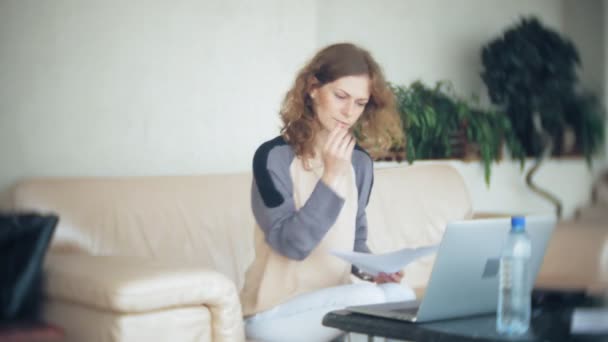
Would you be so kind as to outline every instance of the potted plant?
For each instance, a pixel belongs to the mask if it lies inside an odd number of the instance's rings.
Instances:
[[[406,138],[405,156],[410,163],[419,159],[433,159],[456,158],[465,159],[478,158],[483,162],[486,185],[490,183],[491,171],[491,164],[500,159],[503,141],[513,150],[520,150],[521,146],[511,127],[510,120],[502,113],[495,110],[480,108],[478,99],[464,100],[456,97],[450,83],[446,81],[437,82],[433,88],[428,87],[420,81],[416,81],[408,86],[391,85],[397,101],[397,107],[403,121]]]
[[[415,81],[407,87],[393,85],[392,89],[396,97],[397,108],[401,116],[406,137],[406,159],[411,163],[417,159],[438,159],[451,157],[453,153],[453,147],[452,140],[459,127],[459,107],[443,92],[446,82],[438,82],[434,88],[429,88],[419,81]]]
[[[486,184],[490,185],[491,167],[491,163],[499,161],[502,155],[503,144],[506,144],[510,151],[519,151],[523,150],[523,146],[516,135],[507,116],[503,113],[494,109],[479,109],[478,100],[474,99],[472,103],[478,106],[462,112],[461,120],[464,125],[468,144],[475,147],[478,155],[484,166],[484,171]]]

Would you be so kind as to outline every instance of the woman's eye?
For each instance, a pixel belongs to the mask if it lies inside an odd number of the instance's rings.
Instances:
[[[336,93],[334,94],[337,98],[342,99],[346,99],[346,96],[344,95],[338,94]]]
[[[365,107],[367,103],[358,103],[356,104],[360,107]]]

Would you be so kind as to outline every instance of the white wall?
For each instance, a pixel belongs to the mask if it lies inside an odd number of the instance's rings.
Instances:
[[[20,178],[35,176],[73,176],[178,174],[249,171],[253,151],[260,142],[277,134],[279,125],[277,113],[280,101],[293,80],[296,70],[320,47],[332,42],[350,40],[368,47],[384,67],[389,80],[404,84],[420,77],[428,83],[441,79],[451,79],[459,93],[467,95],[481,91],[479,48],[524,14],[536,14],[548,25],[562,31],[566,14],[562,0],[527,0],[387,0],[372,2],[363,0],[295,1],[268,0],[250,1],[231,0],[131,1],[68,1],[0,0],[0,193]],[[479,163],[452,162],[464,175],[472,193],[476,209],[490,211],[534,211],[551,209],[546,203],[530,194],[523,184],[523,176],[515,166],[507,162],[495,167],[491,189],[485,187]],[[592,177],[579,161],[558,161],[540,169],[538,183],[557,190],[568,202],[567,213],[586,199]],[[564,187],[564,179],[577,180]]]
[[[583,87],[594,92],[600,97],[604,90],[604,74],[605,70],[604,59],[604,44],[597,44],[604,41],[604,36],[603,23],[604,19],[603,0],[564,0],[563,17],[563,31],[575,44],[578,48],[582,65],[579,71],[579,76]]]
[[[408,83],[419,78],[429,84],[445,79],[451,80],[458,92],[465,96],[469,96],[471,92],[479,93],[483,83],[479,76],[481,70],[480,53],[481,46],[497,36],[508,26],[515,24],[522,15],[537,15],[549,27],[560,29],[562,25],[562,2],[551,0],[460,0],[456,1],[434,0],[386,0],[373,2],[364,0],[331,0],[318,6],[318,41],[320,45],[345,40],[357,42],[369,48],[384,67],[387,77],[392,81],[398,83]]]
[[[9,0],[0,2],[0,114],[0,149],[3,165],[0,174],[0,187],[5,187],[21,177],[49,175],[134,175],[220,172],[249,170],[253,151],[259,142],[277,133],[279,104],[296,71],[315,50],[315,3],[306,1],[286,2],[279,0],[247,1],[66,1]]]
[[[535,163],[532,159],[528,159],[522,171],[519,162],[503,161],[493,166],[490,186],[485,185],[483,168],[478,162],[467,162],[451,160],[446,162],[458,170],[463,176],[473,202],[473,208],[475,212],[511,214],[555,214],[555,207],[551,203],[531,191],[525,183],[525,176]],[[581,161],[572,159],[553,159],[543,163],[533,178],[535,184],[556,196],[562,203],[562,217],[567,218],[572,217],[575,213],[577,208],[589,202],[591,186],[602,167],[602,160],[596,160],[594,168],[590,169]]]

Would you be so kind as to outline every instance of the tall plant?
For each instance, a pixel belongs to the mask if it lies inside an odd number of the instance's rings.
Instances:
[[[604,136],[603,114],[598,102],[593,103],[593,97],[576,92],[577,82],[576,68],[581,64],[577,50],[572,42],[555,31],[543,26],[537,18],[524,18],[515,25],[507,29],[503,35],[493,40],[483,47],[481,55],[484,69],[481,76],[487,87],[491,100],[507,113],[517,135],[525,148],[521,151],[510,151],[513,156],[520,159],[529,156],[541,157],[543,153],[560,154],[566,129],[571,129],[575,132],[577,149],[582,152],[590,164],[592,154],[596,152],[602,144]],[[553,147],[554,151],[546,151]]]
[[[502,108],[508,114],[516,134],[523,144],[524,150],[511,150],[512,156],[522,159],[527,155],[536,156],[536,162],[526,176],[526,182],[531,189],[555,205],[557,216],[561,216],[561,203],[558,198],[533,183],[532,177],[547,156],[561,153],[565,131],[569,129],[575,132],[575,147],[585,155],[588,165],[591,165],[593,154],[600,150],[604,139],[604,114],[597,100],[587,94],[577,92],[577,68],[580,64],[580,59],[576,48],[572,42],[555,31],[543,26],[537,18],[522,18],[519,23],[507,29],[502,36],[493,40],[483,47],[481,56],[484,68],[481,76],[487,87],[491,100]]]

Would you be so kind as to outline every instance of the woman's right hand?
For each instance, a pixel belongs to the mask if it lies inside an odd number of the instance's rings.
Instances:
[[[347,128],[338,125],[330,132],[322,152],[322,157],[324,165],[324,172],[321,179],[330,187],[335,190],[340,182],[343,180],[348,171],[352,168],[351,161],[353,150],[356,142],[354,138]]]

